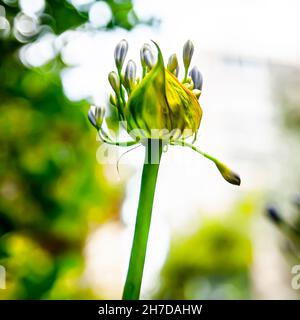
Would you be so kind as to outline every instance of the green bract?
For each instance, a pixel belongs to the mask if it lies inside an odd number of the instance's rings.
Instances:
[[[165,69],[162,55],[158,45],[158,60],[156,65],[135,88],[132,92],[125,107],[125,116],[128,126],[129,132],[134,131],[133,135],[142,138],[149,138],[153,137],[153,130],[160,130],[158,138],[165,139],[163,138],[171,139],[178,138],[181,136],[186,137],[190,136],[196,132],[200,125],[202,114],[202,110],[195,95],[181,83],[178,80],[175,76]]]

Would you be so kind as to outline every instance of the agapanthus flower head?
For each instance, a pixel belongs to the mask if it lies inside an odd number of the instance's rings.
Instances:
[[[136,139],[151,139],[153,134],[153,130],[157,130],[161,132],[156,138],[167,140],[173,140],[181,137],[186,138],[197,133],[199,128],[202,116],[202,110],[198,101],[201,91],[202,76],[198,70],[191,69],[191,78],[180,81],[178,77],[179,64],[176,54],[171,55],[168,61],[167,67],[165,67],[163,57],[159,46],[153,42],[157,50],[157,59],[150,44],[144,44],[140,51],[141,62],[143,73],[140,80],[136,75],[136,65],[133,60],[129,60],[125,69],[124,74],[122,69],[128,49],[128,45],[126,40],[122,40],[117,46],[115,50],[115,59],[118,72],[110,71],[108,78],[114,93],[110,98],[111,104],[117,107],[120,120],[127,122],[127,128],[129,133]],[[193,44],[189,41],[184,45],[183,55],[185,68],[189,66],[193,52]]]
[[[116,108],[119,120],[126,125],[126,130],[133,139],[128,145],[139,143],[143,144],[147,141],[156,139],[161,140],[165,144],[188,146],[214,162],[225,180],[233,184],[240,184],[240,178],[224,164],[194,147],[193,143],[196,140],[202,117],[202,109],[199,103],[199,99],[201,95],[203,79],[202,75],[196,66],[189,70],[194,50],[194,45],[190,40],[185,43],[183,49],[183,55],[184,75],[182,79],[179,78],[179,64],[176,53],[169,57],[166,67],[160,47],[153,41],[152,45],[145,43],[140,50],[140,57],[142,69],[142,74],[138,78],[136,64],[130,59],[125,68],[123,67],[128,48],[127,40],[122,40],[116,47],[114,55],[117,70],[109,73],[108,79],[114,92],[110,96],[110,105]],[[113,142],[100,127],[99,134],[103,141],[112,144],[123,145],[119,142]],[[185,140],[194,136],[192,145]],[[155,55],[153,48],[157,49]]]

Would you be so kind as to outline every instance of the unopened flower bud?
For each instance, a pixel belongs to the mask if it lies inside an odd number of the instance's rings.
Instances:
[[[176,54],[172,54],[169,58],[167,66],[167,69],[172,73],[176,75],[176,71],[178,70],[178,61],[177,56]]]
[[[129,60],[127,65],[126,68],[125,73],[124,80],[126,87],[130,89],[130,91],[134,87],[136,79],[136,65],[133,60]]]
[[[116,72],[112,71],[111,71],[108,76],[108,81],[109,79],[110,84],[114,91],[118,94],[119,86],[120,88],[120,83],[119,78]]]
[[[143,67],[147,67],[150,69],[152,69],[156,63],[154,55],[149,44],[144,44],[141,49],[140,52],[141,63]]]
[[[194,84],[194,88],[200,90],[200,91],[202,90],[203,78],[201,72],[199,70],[196,66],[194,66],[189,73],[189,75],[192,79]]]
[[[219,161],[216,161],[215,163],[219,171],[225,180],[230,183],[234,185],[240,185],[241,181],[241,180],[238,174],[237,174],[231,170],[229,168]]]
[[[128,49],[128,44],[126,40],[124,39],[120,41],[116,47],[114,53],[114,57],[117,68],[120,69],[122,68],[124,62]]]
[[[95,128],[99,130],[101,128],[103,120],[105,113],[105,108],[103,107],[96,106],[92,105],[89,110],[88,113],[88,118],[91,123]]]
[[[110,93],[109,101],[111,105],[116,106],[117,105],[116,101],[115,96],[114,96],[111,94]]]
[[[193,55],[194,50],[194,46],[192,42],[189,39],[185,44],[183,48],[183,58],[184,66],[186,70],[188,69]]]

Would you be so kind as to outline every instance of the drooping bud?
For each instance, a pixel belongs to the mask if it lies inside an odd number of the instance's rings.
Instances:
[[[134,88],[136,79],[136,65],[134,61],[130,60],[129,60],[127,65],[126,67],[124,79],[125,85],[129,90],[132,90]]]
[[[111,86],[116,93],[117,95],[119,91],[120,83],[119,78],[116,72],[112,71],[111,71],[108,76],[108,80],[109,80]]]
[[[140,55],[141,63],[143,67],[147,67],[150,69],[152,69],[156,63],[154,55],[151,48],[149,44],[144,44],[141,49],[140,51]]]
[[[215,164],[221,174],[226,181],[234,185],[240,185],[241,181],[241,180],[238,174],[237,174],[231,170],[229,168],[219,161],[215,161]]]
[[[169,71],[177,76],[178,75],[178,71],[179,69],[177,56],[176,54],[172,54],[169,58],[167,66],[167,68]]]
[[[201,73],[197,67],[195,66],[194,66],[189,73],[190,78],[191,77],[194,84],[194,89],[202,90],[203,81],[203,77]]]
[[[125,58],[128,50],[128,44],[126,40],[124,39],[120,41],[116,47],[114,53],[114,57],[117,69],[121,69],[124,63]]]
[[[193,55],[194,49],[194,47],[193,43],[189,40],[184,44],[183,51],[183,60],[185,69],[188,70]]]
[[[103,121],[103,120],[105,113],[105,108],[100,106],[101,107],[92,105],[89,110],[88,113],[88,118],[92,125],[98,130],[101,128]]]

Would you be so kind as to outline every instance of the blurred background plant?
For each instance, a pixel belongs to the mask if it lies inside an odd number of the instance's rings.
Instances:
[[[0,0],[0,262],[7,270],[7,290],[0,290],[0,299],[53,299],[120,298],[126,272],[137,201],[140,172],[143,155],[138,149],[122,158],[118,177],[115,162],[108,164],[96,163],[98,143],[85,115],[90,104],[107,104],[109,87],[107,79],[114,47],[121,38],[128,38],[130,45],[128,57],[138,61],[139,47],[149,39],[157,40],[166,56],[173,53],[189,38],[194,42],[197,54],[192,63],[199,65],[204,78],[204,91],[202,98],[203,116],[198,143],[209,152],[219,155],[240,173],[244,183],[238,191],[220,182],[220,177],[209,164],[190,153],[169,149],[161,165],[149,242],[142,296],[148,298],[222,298],[226,299],[273,298],[299,298],[299,292],[291,287],[291,267],[299,263],[298,244],[291,235],[279,233],[263,215],[266,203],[276,199],[284,220],[299,228],[297,214],[287,200],[299,187],[299,132],[300,97],[299,92],[299,3],[295,0],[268,1],[204,0],[169,1],[117,0],[98,1],[92,0]],[[289,253],[287,242],[296,250]]]
[[[118,219],[119,209],[123,194],[121,185],[112,185],[105,176],[103,169],[95,160],[95,152],[97,145],[94,134],[88,128],[86,118],[87,102],[72,102],[65,97],[59,75],[64,65],[60,57],[60,48],[53,49],[46,64],[38,68],[28,68],[20,60],[20,51],[33,42],[38,43],[44,37],[61,38],[69,29],[91,27],[88,14],[92,1],[88,5],[76,6],[67,1],[1,1],[0,12],[1,31],[0,46],[0,133],[0,238],[0,263],[7,268],[7,290],[0,290],[0,297],[8,299],[73,298],[90,298],[95,297],[90,289],[80,282],[84,268],[83,249],[88,233],[98,225],[110,219]],[[139,22],[134,12],[131,0],[114,2],[110,1],[103,3],[111,11],[110,18],[102,28],[106,29],[118,27],[130,29]]]
[[[291,215],[288,215],[282,212],[279,205],[271,205],[267,206],[266,211],[268,217],[274,224],[280,232],[280,240],[278,244],[283,254],[289,263],[291,267],[291,274],[297,275],[299,269],[294,269],[295,266],[299,266],[300,254],[300,199],[299,195],[296,195],[291,202]],[[300,284],[296,281],[296,287]],[[288,206],[284,206],[285,208]]]
[[[254,203],[250,199],[246,199],[227,215],[221,215],[217,218],[208,218],[204,219],[194,233],[175,238],[171,246],[170,251],[162,272],[160,285],[156,297],[160,299],[249,299],[251,296],[251,282],[250,269],[252,262],[252,245],[250,235],[250,224],[254,209]]]

